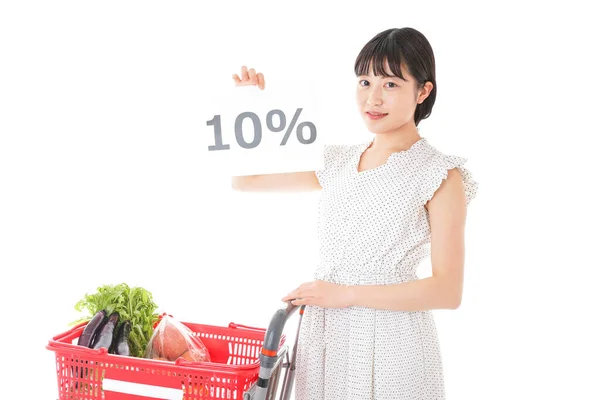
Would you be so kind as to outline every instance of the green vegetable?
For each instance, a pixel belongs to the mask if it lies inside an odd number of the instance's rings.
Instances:
[[[128,320],[131,324],[128,343],[132,357],[143,357],[147,346],[152,336],[155,324],[159,318],[157,311],[158,306],[154,302],[150,292],[140,287],[130,287],[124,283],[114,285],[105,285],[98,287],[96,293],[89,293],[76,303],[75,308],[78,312],[85,312],[85,316],[73,323],[90,321],[97,312],[105,310],[107,315],[118,311],[122,321]]]

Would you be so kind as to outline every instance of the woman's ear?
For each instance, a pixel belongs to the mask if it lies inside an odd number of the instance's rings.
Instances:
[[[427,81],[420,90],[419,90],[417,99],[417,103],[420,104],[428,97],[430,93],[433,88],[433,86],[432,82],[428,81]]]

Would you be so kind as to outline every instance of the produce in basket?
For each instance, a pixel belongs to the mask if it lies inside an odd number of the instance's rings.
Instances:
[[[210,362],[211,360],[208,350],[200,338],[194,336],[192,331],[187,326],[168,315],[164,315],[155,329],[146,350],[145,357],[151,359],[174,361],[181,357],[189,361],[198,362]]]
[[[122,321],[130,321],[130,331],[128,337],[128,345],[131,357],[144,357],[144,353],[152,335],[154,326],[160,317],[157,311],[158,306],[154,302],[151,293],[142,287],[130,287],[124,283],[113,285],[103,285],[98,287],[96,293],[88,293],[75,305],[75,309],[80,312],[87,311],[82,318],[74,323],[89,321],[88,325],[92,324],[92,319],[103,309],[107,315],[117,312]],[[114,325],[113,330],[120,330],[120,326]]]
[[[116,327],[119,321],[119,313],[115,311],[111,313],[107,320],[103,324],[99,331],[96,334],[94,338],[92,348],[97,349],[103,348],[110,349],[113,343],[114,335]]]
[[[128,343],[128,338],[130,333],[131,327],[130,321],[123,321],[121,324],[114,340],[112,348],[110,352],[114,354],[125,356],[130,356],[130,351]]]
[[[106,314],[106,310],[99,310],[85,327],[82,333],[78,339],[77,345],[87,347],[91,347],[95,336],[97,331],[101,328],[105,320]]]

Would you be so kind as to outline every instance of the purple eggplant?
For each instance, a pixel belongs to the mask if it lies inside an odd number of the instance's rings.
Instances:
[[[87,347],[91,347],[92,341],[97,330],[101,327],[104,320],[106,316],[106,310],[101,310],[96,313],[88,323],[85,327],[82,333],[78,339],[77,345]]]
[[[115,311],[111,313],[107,320],[96,334],[93,340],[93,344],[92,349],[98,349],[103,348],[110,349],[114,338],[115,329],[118,323],[119,319],[119,313]]]
[[[128,342],[129,336],[131,329],[131,322],[127,320],[120,325],[112,347],[111,353],[113,354],[125,356],[130,356],[130,351]]]
[[[106,310],[100,310],[94,315],[85,327],[82,333],[78,338],[77,345],[86,347],[91,348],[94,338],[97,333],[102,327],[106,322]],[[87,377],[87,368],[75,366],[74,369],[72,366],[72,371],[75,377],[82,378]],[[75,387],[78,388],[78,382],[75,382]]]

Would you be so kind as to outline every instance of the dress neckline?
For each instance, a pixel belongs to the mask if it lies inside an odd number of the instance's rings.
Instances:
[[[425,137],[421,137],[418,141],[414,142],[408,149],[396,151],[391,153],[388,157],[385,163],[373,168],[368,169],[361,171],[358,170],[359,166],[362,156],[367,149],[371,146],[374,141],[374,138],[369,141],[361,143],[358,147],[357,154],[354,165],[354,172],[358,175],[364,175],[387,168],[393,158],[399,157],[414,152],[427,143],[427,139]]]

